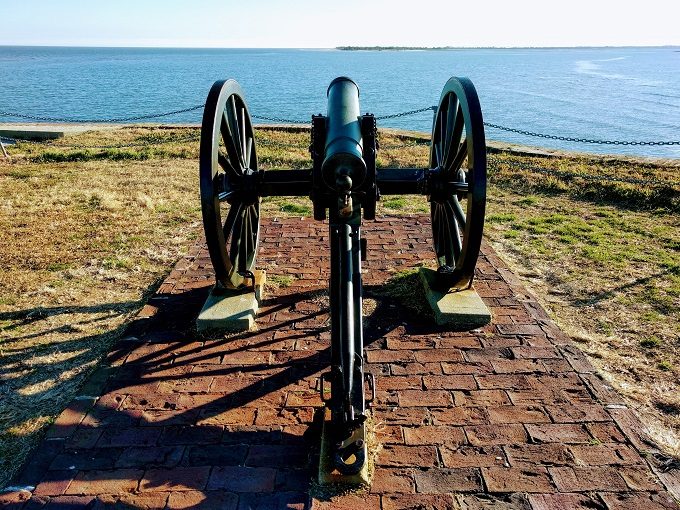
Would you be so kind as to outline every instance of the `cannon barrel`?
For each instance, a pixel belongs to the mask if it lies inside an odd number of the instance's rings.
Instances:
[[[355,82],[348,77],[340,77],[333,80],[327,90],[328,103],[327,124],[324,158],[322,165],[322,176],[328,186],[341,192],[348,191],[361,185],[366,175],[366,163],[363,158],[363,144],[360,121],[359,90]]]

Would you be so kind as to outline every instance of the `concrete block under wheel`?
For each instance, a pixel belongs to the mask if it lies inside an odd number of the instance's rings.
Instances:
[[[247,331],[253,328],[263,292],[263,288],[266,278],[266,271],[254,270],[255,290],[250,289],[240,290],[217,290],[213,287],[196,321],[196,327],[198,332],[215,331],[223,331],[234,332]]]
[[[452,290],[448,292],[441,292],[433,289],[433,284],[436,277],[436,271],[426,268],[420,268],[419,273],[424,286],[426,297],[434,313],[436,323],[442,326],[446,325],[461,329],[465,328],[472,329],[488,324],[491,320],[491,313],[477,293],[473,288],[461,290]]]

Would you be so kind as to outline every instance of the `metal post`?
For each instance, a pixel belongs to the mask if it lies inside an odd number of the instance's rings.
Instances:
[[[1,138],[0,141],[0,147],[5,158],[10,159],[10,157],[5,148],[4,143],[3,145]]]

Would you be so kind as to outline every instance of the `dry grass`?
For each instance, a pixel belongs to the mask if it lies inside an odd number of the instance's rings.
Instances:
[[[201,232],[197,185],[197,141],[173,142],[147,148],[136,145],[170,139],[197,139],[198,129],[131,127],[79,135],[52,143],[49,147],[29,145],[10,147],[12,162],[0,159],[0,486],[4,486],[48,425],[68,401],[121,332],[126,320],[137,310],[174,263]],[[522,171],[506,163],[518,162],[580,173],[598,173],[628,177],[678,180],[678,166],[649,164],[618,159],[525,157],[502,153],[494,155],[487,219],[487,238],[539,298],[563,330],[572,336],[606,377],[643,416],[657,440],[678,453],[680,417],[680,322],[680,236],[677,223],[679,191],[671,185],[661,190],[633,184],[601,184]],[[258,130],[258,155],[263,169],[309,167],[308,132]],[[381,132],[380,166],[426,166],[428,148],[412,137]],[[264,216],[310,216],[310,200],[285,197],[264,201]],[[384,197],[378,212],[427,213],[428,205],[423,197]],[[64,147],[68,145],[117,145],[132,144],[126,148],[87,149]]]

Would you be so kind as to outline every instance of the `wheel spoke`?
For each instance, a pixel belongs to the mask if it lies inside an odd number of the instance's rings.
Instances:
[[[451,173],[455,172],[460,169],[463,163],[468,151],[468,142],[466,137],[460,145],[457,152],[455,157],[450,161],[450,165],[446,169],[446,173]]]
[[[247,146],[246,131],[245,112],[245,108],[241,108],[240,113],[241,113],[239,121],[240,121],[240,138],[242,145],[242,154],[244,158],[244,167],[247,168],[249,161],[247,157]]]
[[[466,221],[466,217],[461,205],[457,197],[453,196],[451,200],[454,214],[457,221],[460,227],[464,228]]]
[[[246,155],[246,168],[249,169],[251,168],[251,160],[253,143],[253,139],[254,138],[250,137],[248,139]]]
[[[458,261],[462,252],[461,232],[457,221],[455,215],[454,207],[452,203],[452,199],[448,199],[445,205],[448,214],[446,216],[450,229],[452,240],[453,252],[455,260]]]
[[[454,127],[457,119],[458,107],[459,107],[458,100],[454,94],[448,94],[448,101],[446,131],[444,158],[446,160],[450,159],[449,153],[452,146],[451,136],[452,137]]]
[[[436,143],[433,145],[434,149],[436,162],[436,166],[439,167],[442,165],[442,161],[440,147],[439,143]]]
[[[239,174],[239,170],[243,167],[240,163],[239,151],[232,136],[233,130],[226,110],[222,113],[220,128],[223,141],[224,141],[231,166],[233,169],[237,170],[236,173]]]
[[[234,142],[237,148],[241,168],[245,167],[244,155],[243,155],[241,138],[238,114],[236,106],[235,96],[233,95],[229,98],[230,111],[231,115],[228,117],[232,120],[230,125],[233,129]]]
[[[241,247],[243,224],[243,214],[244,210],[241,205],[238,216],[234,218],[234,227],[231,234],[230,245],[230,256],[233,267],[238,271],[239,270]]]
[[[228,158],[221,153],[218,153],[218,163],[226,173],[230,172],[234,175],[238,177],[240,176],[236,169],[233,166]]]
[[[461,141],[464,125],[464,116],[460,104],[458,103],[456,112],[455,121],[454,125],[449,138],[449,147],[458,147]],[[444,163],[445,168],[449,167],[452,159],[454,159],[450,153],[454,151],[449,150],[446,156]]]
[[[238,244],[239,255],[238,258],[238,264],[236,264],[237,270],[239,273],[243,273],[246,269],[248,250],[248,245],[249,231],[247,216],[248,209],[244,209],[240,220],[241,226]]]
[[[242,202],[237,202],[232,204],[230,208],[226,219],[223,228],[224,235],[224,239],[227,240],[232,233],[234,229],[238,215],[242,207]]]

